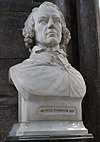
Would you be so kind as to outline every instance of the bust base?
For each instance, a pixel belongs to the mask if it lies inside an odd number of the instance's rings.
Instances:
[[[58,136],[63,135],[63,136],[70,135],[87,135],[88,133],[88,131],[84,126],[82,121],[34,121],[32,122],[26,122],[14,124],[14,125],[11,131],[10,132],[10,136],[24,136],[28,135],[30,136],[34,135],[38,136],[36,135],[42,135],[40,136],[45,135],[54,136],[54,135]]]
[[[62,136],[64,135],[56,136],[57,135],[51,136],[44,136],[46,135],[42,136],[44,135],[40,136],[39,135],[37,136],[10,136],[6,138],[5,142],[93,142],[93,135],[92,134],[89,134],[85,135],[68,135]]]

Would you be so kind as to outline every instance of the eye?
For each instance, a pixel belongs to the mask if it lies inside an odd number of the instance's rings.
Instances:
[[[44,23],[42,24],[48,23],[48,18],[44,17],[41,18],[37,21],[40,23]]]
[[[54,22],[58,24],[62,23],[60,22],[62,21],[58,18],[54,18]]]

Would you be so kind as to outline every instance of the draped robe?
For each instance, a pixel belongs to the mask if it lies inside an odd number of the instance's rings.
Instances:
[[[36,45],[33,49],[29,58],[18,64],[11,67],[9,71],[10,78],[14,84],[18,91],[23,97],[27,99],[27,96],[34,96],[32,95],[39,96],[65,96],[79,98],[83,98],[86,92],[86,88],[84,80],[81,74],[74,68],[70,65],[66,57],[65,58],[66,54],[62,49],[57,49],[53,50],[43,49],[37,46]]]

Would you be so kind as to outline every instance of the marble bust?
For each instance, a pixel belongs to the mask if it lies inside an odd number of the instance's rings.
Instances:
[[[70,39],[70,32],[66,26],[65,20],[63,14],[57,6],[50,2],[44,2],[37,8],[33,8],[31,13],[27,19],[25,23],[25,27],[23,29],[23,33],[25,44],[25,46],[29,48],[30,53],[30,57],[22,62],[10,68],[9,74],[11,79],[17,90],[19,95],[19,122],[24,126],[19,126],[19,124],[15,127],[18,127],[16,132],[14,127],[12,131],[11,130],[11,135],[23,135],[28,134],[26,135],[40,134],[38,135],[45,134],[50,134],[54,133],[52,126],[56,124],[55,129],[57,129],[56,134],[59,134],[64,128],[64,132],[68,131],[70,127],[75,130],[73,123],[77,126],[78,133],[79,135],[81,129],[83,133],[87,133],[87,131],[84,127],[82,123],[81,112],[81,102],[86,92],[86,88],[84,80],[81,74],[74,68],[70,64],[67,59],[67,55],[62,48],[65,48],[68,43]],[[44,132],[42,127],[38,126],[37,119],[39,124],[43,125],[45,130]],[[64,124],[67,119],[69,125],[65,126]],[[33,129],[30,124],[36,128]],[[61,122],[60,127],[58,120]],[[27,125],[27,129],[24,129],[26,125]],[[69,123],[71,119],[72,123]],[[45,119],[45,124],[43,123]],[[50,126],[52,127],[50,131]],[[47,124],[48,121],[48,126]],[[40,131],[41,128],[41,133]],[[49,132],[48,131],[49,128]]]
[[[10,68],[10,76],[12,80],[18,91],[22,95],[26,98],[31,97],[31,95],[44,96],[60,96],[79,97],[83,97],[85,94],[86,89],[84,81],[80,73],[70,65],[66,57],[66,53],[63,50],[64,47],[68,42],[70,38],[70,33],[66,26],[65,20],[62,13],[61,12],[56,6],[50,3],[44,3],[38,8],[34,8],[25,23],[25,28],[24,26],[23,32],[25,44],[30,50],[31,53],[29,58],[23,62]]]

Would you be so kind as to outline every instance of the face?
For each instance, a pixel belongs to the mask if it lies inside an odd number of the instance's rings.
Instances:
[[[59,12],[55,9],[51,7],[44,7],[46,8],[42,8],[38,9],[39,10],[35,13],[34,17],[35,25],[35,35],[37,45],[38,43],[44,46],[49,47],[53,47],[59,45],[60,41],[61,43],[62,33],[62,27],[61,18]]]

